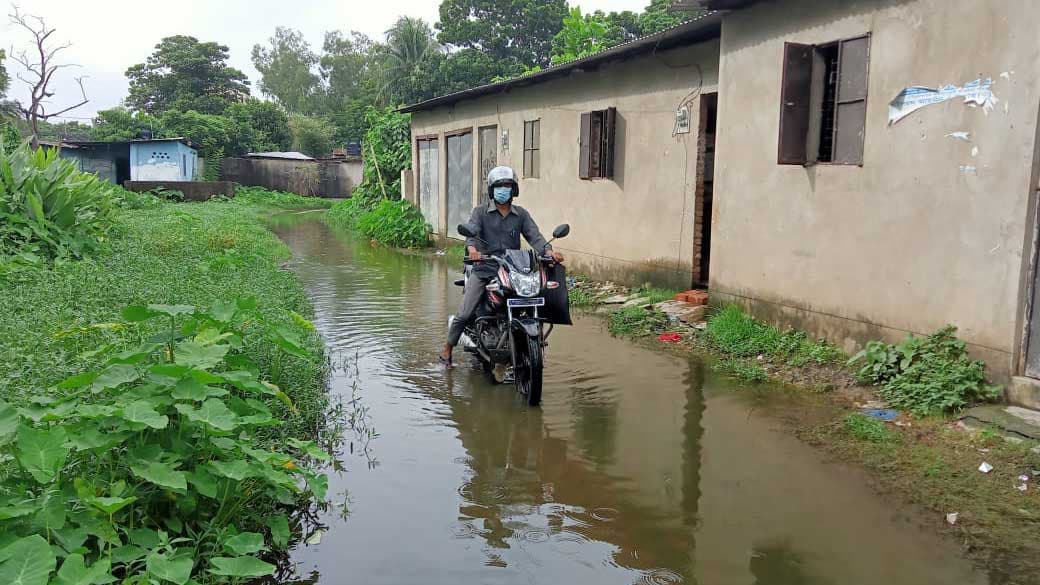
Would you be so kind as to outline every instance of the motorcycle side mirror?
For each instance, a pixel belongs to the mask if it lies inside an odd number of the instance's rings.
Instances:
[[[563,238],[569,235],[570,229],[569,224],[562,224],[555,228],[552,235],[554,239]]]
[[[470,238],[475,237],[475,232],[469,225],[465,224],[459,224],[457,227],[457,232],[461,235],[465,237]]]

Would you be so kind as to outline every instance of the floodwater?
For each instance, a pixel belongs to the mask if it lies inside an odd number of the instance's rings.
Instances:
[[[459,270],[440,259],[398,254],[329,230],[312,214],[280,216],[273,227],[294,251],[291,267],[304,282],[316,310],[315,324],[328,343],[336,366],[331,391],[349,400],[356,392],[365,422],[379,434],[368,443],[352,435],[339,456],[342,470],[330,472],[330,497],[338,503],[320,515],[321,538],[297,545],[292,554],[297,584],[611,584],[908,585],[989,583],[959,552],[958,546],[936,535],[937,520],[900,507],[874,493],[858,470],[833,462],[784,431],[778,417],[799,409],[822,408],[782,394],[744,389],[712,372],[703,362],[610,337],[598,316],[579,317],[573,327],[559,327],[550,339],[542,407],[529,409],[510,386],[495,386],[459,351],[456,369],[447,372],[435,365],[435,354],[461,293],[452,283]]]

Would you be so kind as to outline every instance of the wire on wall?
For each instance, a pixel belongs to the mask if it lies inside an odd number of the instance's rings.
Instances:
[[[678,115],[673,129],[672,137],[677,138],[684,148],[684,174],[680,194],[683,204],[682,213],[680,217],[679,244],[679,250],[677,255],[676,270],[681,272],[684,246],[683,236],[687,213],[688,172],[690,165],[690,159],[688,145],[688,137],[680,137]],[[701,95],[704,81],[703,72],[699,64],[695,64],[697,75],[697,80],[693,89],[680,100],[675,109],[677,115],[685,106],[691,113],[693,104]],[[693,255],[691,251],[691,265],[693,261]],[[692,119],[689,123],[692,127]]]

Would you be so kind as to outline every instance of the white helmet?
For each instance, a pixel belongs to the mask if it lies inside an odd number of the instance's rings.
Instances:
[[[493,192],[495,187],[507,185],[512,186],[512,196],[516,198],[519,194],[519,184],[515,173],[511,167],[505,166],[498,166],[490,171],[487,178],[487,193],[489,197],[493,197]]]

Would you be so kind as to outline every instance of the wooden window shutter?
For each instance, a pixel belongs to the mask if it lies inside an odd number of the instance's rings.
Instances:
[[[614,166],[616,115],[616,108],[612,107],[605,110],[605,115],[603,135],[602,139],[603,143],[602,151],[603,162],[601,167],[602,171],[600,176],[606,178],[612,178],[614,175]]]
[[[591,124],[592,113],[584,113],[581,115],[580,130],[579,153],[579,179],[590,179],[591,159]]]
[[[812,81],[813,47],[805,44],[785,43],[784,64],[781,91],[781,108],[779,129],[778,164],[803,165],[807,162],[807,149]]]
[[[870,37],[866,36],[842,41],[840,46],[838,91],[835,127],[835,142],[833,162],[847,164],[862,164],[864,144]]]

